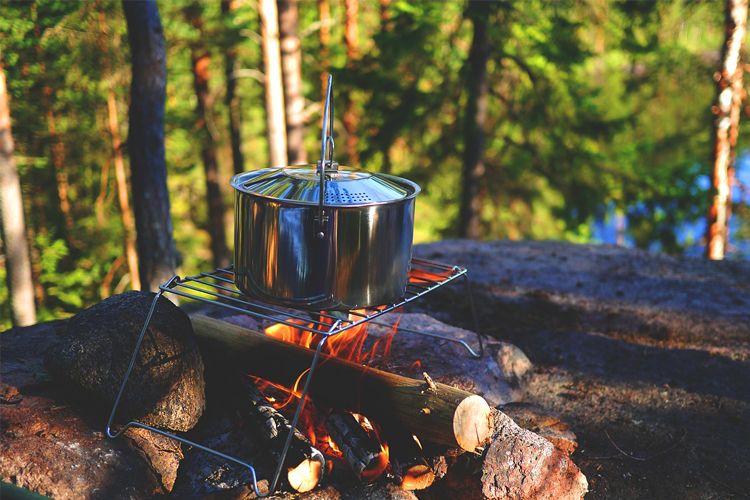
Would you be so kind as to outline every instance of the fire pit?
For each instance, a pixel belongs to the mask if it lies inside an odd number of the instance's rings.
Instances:
[[[463,279],[473,315],[476,320],[467,270],[463,267],[412,258],[405,295],[397,301],[383,306],[346,311],[328,311],[312,312],[307,309],[296,309],[249,298],[236,288],[234,270],[229,267],[182,278],[175,276],[159,287],[136,344],[132,358],[107,423],[106,434],[113,439],[131,427],[146,429],[171,438],[246,468],[250,471],[253,487],[257,495],[265,496],[276,490],[288,455],[299,443],[300,419],[321,358],[329,358],[345,350],[354,351],[362,348],[355,343],[346,346],[338,341],[386,314],[397,310],[452,282]],[[266,325],[266,334],[287,343],[291,342],[314,349],[297,375],[295,383],[285,384],[290,400],[299,399],[290,422],[282,421],[280,425],[287,425],[294,431],[288,432],[278,454],[278,463],[266,495],[260,491],[254,465],[190,440],[135,421],[129,422],[115,431],[113,426],[119,404],[158,300],[164,294],[171,294],[224,308],[247,316]],[[388,448],[370,438],[378,426],[363,416],[335,412],[327,417],[327,427],[335,439],[315,444],[331,455],[344,457],[363,479],[379,474],[388,463]],[[477,344],[474,348],[465,341],[427,332],[403,329],[407,332],[458,343],[464,347],[468,356],[481,358],[483,349],[481,336],[477,333]],[[252,393],[249,399],[259,405],[268,407],[260,412],[272,422],[283,419],[265,395]],[[415,456],[409,449],[416,447],[411,433],[405,432],[394,441],[401,457]],[[456,407],[465,404],[462,411],[471,414],[479,412],[490,409],[481,397],[473,396],[481,401],[457,402]],[[325,459],[315,446],[310,446],[303,461],[306,467],[314,462],[323,470]],[[399,469],[412,476],[407,480],[419,482],[423,463],[400,464]],[[332,367],[352,362],[343,360],[336,365],[327,362],[322,376],[335,381],[339,373],[346,373],[347,365],[338,372],[331,373]],[[470,438],[463,444],[460,435],[451,434],[448,438],[454,446],[469,448],[476,445]],[[355,362],[365,361],[362,357],[345,356]],[[429,415],[429,408],[425,408],[426,419],[439,417]],[[305,426],[312,425],[307,415]],[[294,471],[290,471],[290,481],[294,479]],[[339,447],[336,443],[350,443]]]

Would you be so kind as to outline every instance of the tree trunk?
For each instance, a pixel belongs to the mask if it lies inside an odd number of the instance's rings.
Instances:
[[[124,163],[123,146],[121,138],[115,86],[113,79],[110,55],[110,49],[107,41],[106,22],[105,12],[99,12],[99,26],[100,30],[99,43],[100,49],[104,55],[103,62],[103,72],[108,75],[107,116],[107,123],[112,143],[115,173],[116,190],[124,237],[124,250],[130,278],[131,289],[139,291],[141,287],[138,269],[138,261],[135,243],[135,231],[129,201],[127,180]],[[101,212],[99,207],[105,200],[107,166],[102,175],[102,187],[100,196],[97,200],[97,218]],[[111,282],[118,266],[116,259],[105,277]],[[120,34],[115,32],[113,42],[115,52],[120,50]],[[108,297],[110,291],[109,285],[105,286],[103,281],[101,288],[102,298]]]
[[[6,278],[10,299],[12,323],[18,326],[26,326],[36,323],[36,313],[28,243],[26,239],[24,214],[20,182],[14,158],[14,146],[11,127],[9,99],[4,68],[0,64],[0,210],[4,248],[6,256]]]
[[[199,138],[204,169],[208,210],[208,225],[207,229],[209,234],[214,267],[225,267],[229,265],[229,252],[226,241],[225,221],[225,210],[219,177],[215,143],[208,126],[209,114],[213,104],[213,99],[209,90],[209,73],[210,57],[207,47],[202,43],[203,31],[203,23],[200,4],[196,4],[186,10],[191,25],[200,33],[198,40],[192,43],[191,50],[191,58],[196,98],[196,111],[197,119],[195,127]]]
[[[287,166],[287,155],[284,98],[283,90],[279,33],[278,14],[275,0],[258,0],[258,6],[261,28],[265,81],[265,97],[270,166],[274,167]]]
[[[330,31],[330,7],[329,0],[318,0],[318,5],[320,21],[319,39],[320,47],[321,67],[324,71],[321,71],[321,84],[320,89],[321,99],[324,103],[326,97],[328,72],[329,66],[329,53]]]
[[[717,76],[717,99],[712,111],[716,114],[714,136],[714,162],[712,175],[713,191],[712,203],[708,214],[706,240],[706,254],[709,259],[719,260],[724,258],[728,242],[729,222],[731,211],[731,191],[734,175],[734,165],[741,106],[744,95],[743,82],[742,48],[745,42],[748,5],[748,0],[727,0],[725,7],[726,38],[722,50],[722,64],[720,72]]]
[[[345,0],[345,26],[344,35],[347,57],[347,64],[350,68],[354,66],[354,62],[358,56],[358,27],[357,23],[358,9],[359,4],[358,0]],[[345,108],[343,116],[343,123],[346,133],[346,149],[348,160],[351,165],[357,165],[359,161],[357,146],[358,142],[357,135],[357,127],[358,119],[356,107],[350,93],[346,97]]]
[[[175,274],[177,254],[172,234],[169,196],[167,188],[163,122],[164,116],[166,73],[166,60],[165,43],[156,1],[131,2],[126,0],[122,3],[126,18],[132,63],[132,74],[128,145],[130,160],[140,277],[143,289],[152,291]]]
[[[57,189],[60,205],[60,210],[63,216],[66,231],[67,241],[70,246],[77,246],[74,237],[74,224],[71,212],[69,197],[69,183],[67,173],[65,169],[65,145],[57,133],[55,116],[48,98],[52,93],[51,87],[45,87],[43,91],[45,97],[44,101],[46,109],[49,138],[51,142],[51,158],[55,173]]]
[[[286,118],[287,150],[289,164],[303,164],[307,162],[306,153],[304,145],[304,98],[302,94],[301,55],[301,46],[298,34],[298,0],[278,0],[281,54],[281,62],[283,75]]]
[[[460,233],[462,237],[475,239],[481,236],[482,185],[485,172],[483,157],[485,141],[484,129],[487,111],[487,65],[490,49],[487,34],[487,17],[489,13],[489,3],[471,0],[467,10],[467,16],[471,19],[474,29],[468,62],[469,69],[467,83],[468,95],[464,123],[464,145],[462,190],[460,210]]]
[[[234,76],[235,63],[237,50],[235,46],[231,45],[225,49],[225,72],[226,88],[225,101],[229,114],[229,127],[231,148],[232,152],[233,168],[235,174],[244,172],[244,160],[241,147],[241,109],[239,96],[236,93],[236,80]],[[235,1],[229,0],[222,0],[221,5],[222,13],[225,18],[231,17],[236,5]]]
[[[107,99],[108,109],[108,123],[113,149],[118,202],[119,206],[124,235],[124,244],[129,274],[131,278],[131,289],[136,290],[141,290],[141,282],[138,267],[138,259],[135,244],[135,230],[131,215],[131,209],[129,204],[128,189],[122,149],[122,143],[120,134],[115,92],[113,86],[110,86]]]

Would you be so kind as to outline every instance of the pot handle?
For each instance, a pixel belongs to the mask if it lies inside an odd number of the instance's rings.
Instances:
[[[333,160],[335,145],[333,137],[333,109],[332,92],[333,82],[332,75],[328,74],[327,89],[323,115],[323,119],[321,135],[321,159],[318,163],[318,170],[320,175],[319,188],[319,201],[318,214],[316,218],[319,225],[319,230],[316,236],[321,239],[325,236],[324,230],[328,217],[325,212],[324,202],[326,189],[325,184],[325,180],[326,162],[331,168],[335,168]]]

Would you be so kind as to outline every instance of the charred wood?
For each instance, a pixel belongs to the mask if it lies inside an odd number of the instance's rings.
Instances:
[[[340,411],[332,411],[326,419],[326,427],[332,439],[341,451],[347,463],[359,479],[366,482],[374,481],[384,472],[388,459],[385,451],[375,437],[368,434],[362,426],[351,413]]]

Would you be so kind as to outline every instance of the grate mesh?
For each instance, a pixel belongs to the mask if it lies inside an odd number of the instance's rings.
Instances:
[[[406,292],[403,297],[394,303],[373,308],[354,310],[339,314],[322,311],[311,314],[310,310],[296,309],[275,305],[247,297],[238,290],[234,284],[234,272],[232,267],[218,269],[183,278],[176,277],[159,287],[162,291],[211,304],[219,304],[232,310],[249,315],[259,320],[285,324],[312,333],[330,337],[399,308],[446,284],[467,273],[466,268],[415,258],[411,260],[411,268]]]

